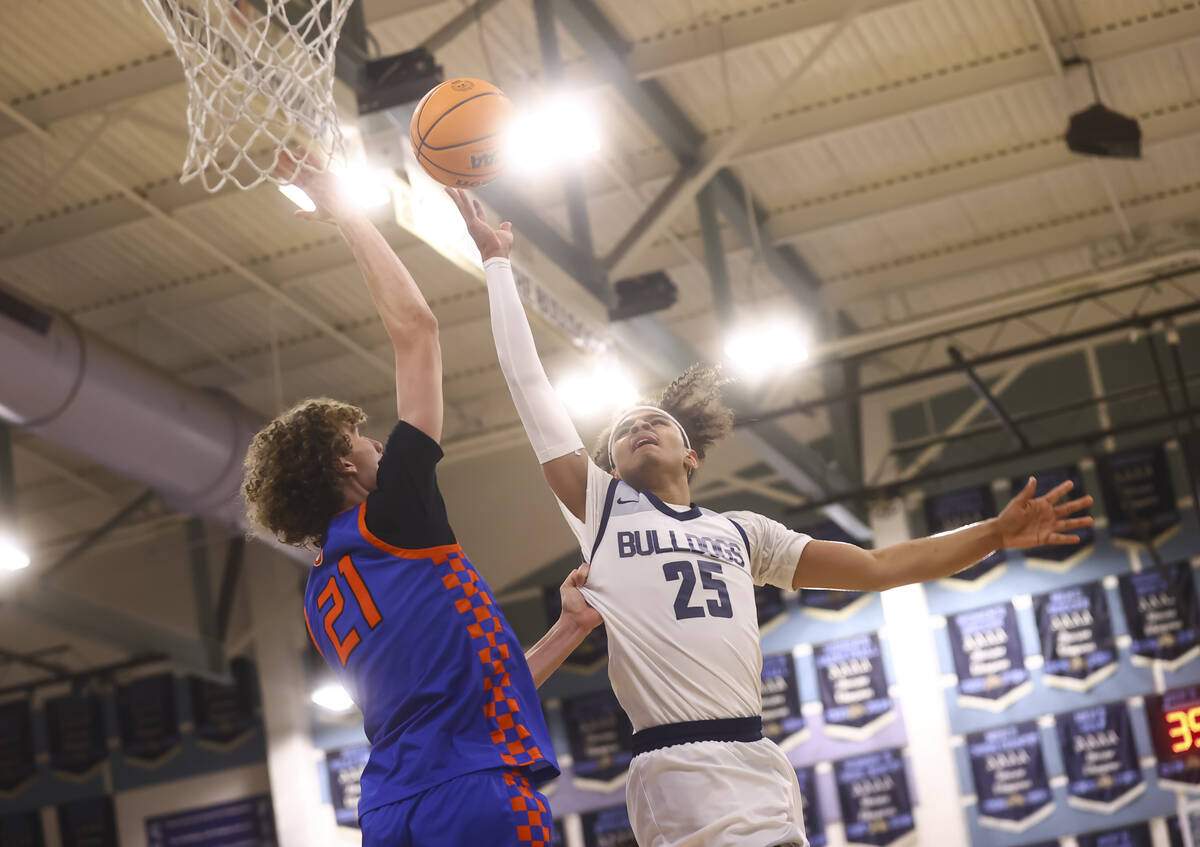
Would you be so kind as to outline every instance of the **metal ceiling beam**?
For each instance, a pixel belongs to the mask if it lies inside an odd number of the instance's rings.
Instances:
[[[81,555],[93,549],[95,545],[107,536],[114,530],[123,525],[136,513],[158,496],[153,489],[147,488],[102,524],[91,531],[82,539],[50,564],[39,570],[39,578],[45,580],[50,578]]]
[[[1016,443],[1018,447],[1029,448],[1031,444],[1013,419],[979,376],[955,346],[947,347],[947,353],[952,362],[962,371],[977,396],[985,405],[994,418],[1001,423]]]

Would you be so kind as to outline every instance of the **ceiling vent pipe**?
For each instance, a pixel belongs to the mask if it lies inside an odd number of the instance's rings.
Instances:
[[[68,317],[32,304],[0,287],[0,419],[153,488],[172,509],[244,528],[246,523],[240,492],[243,456],[253,436],[263,423],[261,416],[226,394],[183,384],[161,370],[122,351],[75,324]],[[276,543],[277,549],[307,564],[312,560],[308,552]]]

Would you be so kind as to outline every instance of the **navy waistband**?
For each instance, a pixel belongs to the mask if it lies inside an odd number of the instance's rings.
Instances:
[[[753,742],[763,738],[761,715],[749,717],[691,721],[656,726],[634,733],[632,740],[633,755],[637,756],[654,750],[687,743],[709,741],[734,742]]]

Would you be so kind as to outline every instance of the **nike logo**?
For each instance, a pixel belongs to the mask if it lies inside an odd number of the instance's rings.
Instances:
[[[638,502],[639,498],[635,498],[626,500],[626,499],[617,498],[617,504],[630,504]]]

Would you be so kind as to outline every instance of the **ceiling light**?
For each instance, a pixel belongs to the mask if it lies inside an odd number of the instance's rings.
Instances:
[[[576,96],[559,95],[545,101],[538,107],[518,113],[509,128],[505,142],[505,154],[508,165],[519,171],[527,173],[550,170],[562,164],[581,161],[596,153],[601,147],[600,135],[589,103]]]
[[[312,692],[311,699],[313,703],[331,712],[342,713],[349,711],[355,706],[354,702],[342,685],[334,683],[330,683],[319,687]]]
[[[755,326],[743,326],[732,332],[725,344],[725,355],[730,365],[745,376],[753,378],[800,365],[809,358],[809,342],[806,334],[794,324],[784,321],[774,321]]]
[[[637,391],[633,382],[623,368],[613,361],[599,363],[586,370],[563,379],[556,386],[557,393],[572,413],[582,418],[592,418],[633,405],[637,400]]]
[[[278,186],[280,192],[304,212],[311,212],[315,211],[316,207],[314,203],[304,191],[297,186],[292,184]]]
[[[16,571],[26,568],[30,563],[30,557],[14,537],[3,533],[0,537],[0,571]]]

